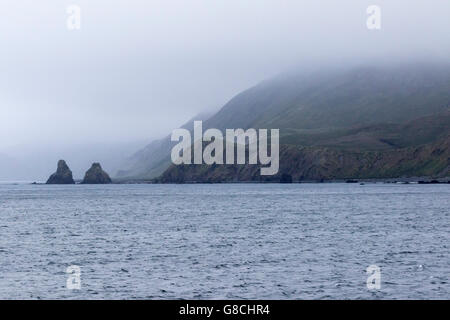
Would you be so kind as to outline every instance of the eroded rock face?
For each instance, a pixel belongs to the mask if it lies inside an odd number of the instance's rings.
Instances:
[[[73,179],[72,172],[69,168],[64,160],[59,160],[58,163],[56,172],[50,176],[46,183],[47,184],[75,184],[74,180]]]
[[[104,171],[99,163],[93,163],[91,167],[86,173],[84,178],[82,182],[82,184],[108,184],[112,183],[112,181],[108,174]]]

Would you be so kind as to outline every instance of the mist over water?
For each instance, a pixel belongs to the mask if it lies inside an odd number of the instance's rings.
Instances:
[[[0,210],[2,218],[0,225],[0,298],[51,299],[129,299],[133,298],[162,299],[363,299],[448,299],[450,290],[449,273],[450,257],[448,245],[450,192],[449,185],[341,184],[224,184],[219,185],[162,185],[56,186],[0,185]],[[366,286],[366,267],[375,264],[381,268],[381,290],[369,291]],[[66,268],[77,264],[81,269],[81,290],[68,290]]]
[[[150,1],[68,0],[1,0],[0,13],[0,299],[450,299],[450,252],[449,248],[450,194],[450,151],[450,1],[370,0],[154,0]],[[248,166],[171,166],[171,131],[180,127],[191,129],[194,120],[204,121],[204,128],[228,129],[247,128],[280,130],[280,165],[271,182],[303,182],[291,184],[229,184],[225,181],[265,181]],[[78,182],[95,161],[120,185],[44,185],[63,158]],[[370,291],[367,285],[369,265],[381,270],[380,288]],[[68,28],[69,4],[80,8],[80,28]],[[376,29],[368,28],[368,7],[374,5],[382,11]],[[112,182],[97,164],[87,183]],[[81,288],[72,291],[68,267],[80,271]],[[424,181],[430,184],[355,183],[365,178],[374,181]],[[64,165],[52,182],[75,182]],[[194,184],[125,184],[147,181],[166,183],[198,182]],[[354,183],[302,183],[306,181],[338,181]]]
[[[84,146],[75,151],[81,154],[95,145],[146,141],[136,151],[152,140],[166,135],[200,112],[217,110],[238,93],[262,81],[285,71],[319,69],[323,71],[336,66],[347,67],[358,65],[393,63],[418,60],[447,62],[450,55],[449,22],[450,3],[446,1],[393,1],[381,0],[376,3],[381,9],[381,30],[369,31],[366,26],[368,1],[322,1],[236,0],[228,1],[182,0],[162,1],[75,1],[81,9],[81,29],[69,31],[66,26],[67,8],[73,1],[58,1],[4,0],[0,5],[0,46],[0,151],[1,175],[6,179],[21,178],[25,170],[21,164],[32,158],[36,160],[59,159],[66,153],[63,146]],[[96,161],[106,162],[130,151],[120,147],[114,155],[106,153]],[[42,177],[42,169],[31,166],[30,176]],[[29,150],[34,148],[48,151],[45,155]],[[14,165],[6,166],[8,159],[13,159]],[[85,162],[92,161],[86,152]]]

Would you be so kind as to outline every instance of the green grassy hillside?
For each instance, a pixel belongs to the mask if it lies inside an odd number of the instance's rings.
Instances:
[[[223,130],[230,128],[280,128],[280,141],[285,151],[280,161],[291,166],[298,164],[305,158],[313,159],[316,154],[323,154],[321,162],[342,157],[353,159],[354,171],[349,168],[338,175],[334,168],[336,164],[329,163],[330,169],[329,177],[353,178],[359,176],[385,177],[392,175],[428,173],[435,176],[448,159],[436,158],[434,153],[429,153],[430,162],[427,166],[402,158],[412,150],[444,141],[450,133],[450,65],[417,64],[413,65],[374,67],[361,67],[348,70],[321,70],[313,73],[300,71],[284,74],[264,82],[237,95],[218,112],[203,122],[203,128],[217,128]],[[135,155],[132,170],[122,172],[123,177],[144,178],[155,178],[170,166],[170,151],[173,145],[168,138],[149,145]],[[378,157],[387,163],[377,171],[367,168],[360,172],[357,160],[371,159]],[[171,167],[169,176],[176,180],[174,174],[183,170],[212,170],[223,179],[228,181],[224,168],[219,166],[206,169],[189,167],[175,169]],[[327,177],[325,168],[311,167],[310,172],[317,173],[304,175],[313,178]],[[394,159],[386,156],[389,152],[399,157]],[[161,181],[170,181],[166,173]],[[240,175],[247,180],[251,174]],[[433,167],[434,161],[440,164]],[[292,175],[301,178],[299,174]]]

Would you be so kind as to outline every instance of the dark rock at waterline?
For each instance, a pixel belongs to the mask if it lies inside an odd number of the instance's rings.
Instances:
[[[74,180],[73,179],[72,172],[69,168],[64,160],[59,160],[58,163],[56,172],[50,176],[46,183],[47,184],[75,184]]]
[[[292,183],[292,176],[290,174],[284,173],[281,175],[280,182],[281,183]]]
[[[433,180],[429,181],[418,181],[418,184],[440,184],[441,182],[437,180]]]
[[[112,183],[112,181],[108,174],[104,171],[99,163],[93,163],[90,169],[87,171],[83,180],[81,183],[84,184],[108,184]]]

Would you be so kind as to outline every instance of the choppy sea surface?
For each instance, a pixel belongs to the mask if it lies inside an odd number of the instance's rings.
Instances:
[[[112,185],[94,186],[81,185],[61,186],[0,184],[0,299],[300,299],[450,299],[450,185],[344,184],[329,184]],[[67,266],[79,265],[81,289],[67,289]],[[377,265],[380,270],[380,290],[367,290],[368,265]]]

